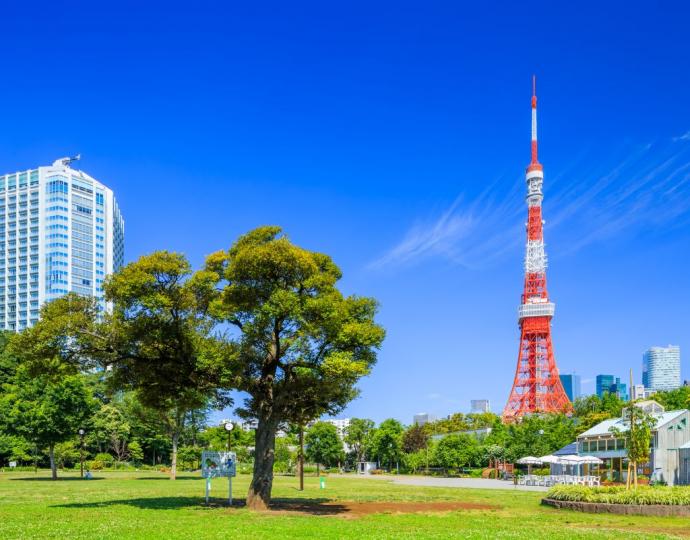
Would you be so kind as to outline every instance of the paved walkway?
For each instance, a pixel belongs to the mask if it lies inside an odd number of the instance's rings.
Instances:
[[[536,486],[528,486],[520,485],[516,486],[510,481],[476,478],[442,478],[425,476],[387,475],[357,475],[358,478],[387,480],[396,484],[407,485],[431,487],[446,487],[465,488],[488,489],[537,491],[545,492],[548,488]],[[352,474],[347,476],[352,478]]]

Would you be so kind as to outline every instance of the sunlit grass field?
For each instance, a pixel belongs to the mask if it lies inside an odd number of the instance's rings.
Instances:
[[[96,473],[94,480],[82,481],[74,473],[62,473],[59,482],[49,481],[47,472],[32,473],[0,473],[0,539],[58,538],[63,539],[120,539],[124,538],[187,539],[225,538],[229,539],[298,538],[527,538],[531,539],[596,538],[690,538],[690,521],[686,518],[657,518],[586,514],[547,508],[540,505],[541,493],[509,490],[503,491],[406,486],[395,485],[386,481],[355,478],[328,477],[325,490],[320,489],[317,477],[306,478],[305,492],[298,492],[296,478],[277,477],[274,486],[274,496],[285,503],[305,499],[313,502],[436,501],[461,501],[465,503],[491,505],[492,509],[468,509],[439,512],[403,513],[389,511],[354,516],[346,511],[323,515],[303,509],[264,513],[251,512],[241,506],[228,508],[223,498],[227,495],[227,479],[214,479],[211,495],[215,497],[209,507],[204,504],[204,481],[197,475],[185,474],[173,482],[162,473]],[[240,476],[234,480],[234,494],[238,503],[243,502],[250,477]]]

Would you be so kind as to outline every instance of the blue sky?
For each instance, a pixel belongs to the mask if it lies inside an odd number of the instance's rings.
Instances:
[[[388,336],[373,374],[361,383],[362,394],[344,414],[409,421],[420,410],[440,415],[468,410],[470,399],[489,398],[498,413],[508,397],[517,358],[517,307],[521,293],[524,240],[524,169],[529,160],[531,74],[538,75],[540,158],[545,168],[545,237],[550,261],[548,289],[557,306],[552,330],[560,371],[580,373],[585,391],[593,391],[597,372],[640,378],[642,352],[651,345],[677,344],[689,355],[690,133],[688,6],[670,1],[653,10],[646,2],[581,3],[565,8],[554,3],[470,2],[229,3],[200,1],[192,5],[167,2],[5,5],[3,11],[0,164],[6,173],[48,164],[58,157],[82,152],[81,168],[113,188],[126,218],[126,259],[162,248],[185,252],[196,265],[210,252],[227,247],[240,234],[261,224],[280,224],[297,244],[331,254],[344,271],[343,290],[377,297]],[[684,378],[690,378],[688,360],[683,361]]]

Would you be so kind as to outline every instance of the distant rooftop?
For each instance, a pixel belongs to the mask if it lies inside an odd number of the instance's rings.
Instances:
[[[578,439],[582,438],[607,435],[608,436],[612,435],[610,428],[615,427],[623,433],[629,429],[629,423],[622,418],[611,419],[605,420],[579,435]],[[653,413],[652,416],[656,418],[655,430],[672,421],[686,412],[686,410],[678,410],[674,411],[669,411],[661,413]]]

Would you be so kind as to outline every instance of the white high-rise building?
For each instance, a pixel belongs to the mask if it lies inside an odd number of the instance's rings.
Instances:
[[[479,399],[475,400],[471,400],[471,413],[474,414],[482,413],[486,413],[490,412],[490,404],[489,400],[485,399]]]
[[[644,384],[635,384],[632,389],[632,399],[634,400],[643,399],[647,399],[654,395],[655,391],[650,389],[645,388]]]
[[[645,388],[657,391],[673,390],[681,386],[680,353],[680,347],[670,345],[667,347],[652,347],[645,352],[643,356],[643,373],[642,378]]]
[[[428,423],[436,422],[437,418],[436,416],[428,413],[419,413],[413,416],[413,424],[418,426],[422,426]]]
[[[325,421],[335,426],[338,432],[338,434],[341,439],[342,440],[346,434],[346,431],[349,426],[351,422],[351,418],[347,418],[343,419],[328,419]]]
[[[55,161],[54,165],[0,176],[0,329],[21,330],[37,322],[41,305],[69,292],[97,297],[103,309],[105,305],[102,288],[104,277],[124,264],[124,222],[111,189],[83,172],[70,168],[73,159],[66,158]]]

